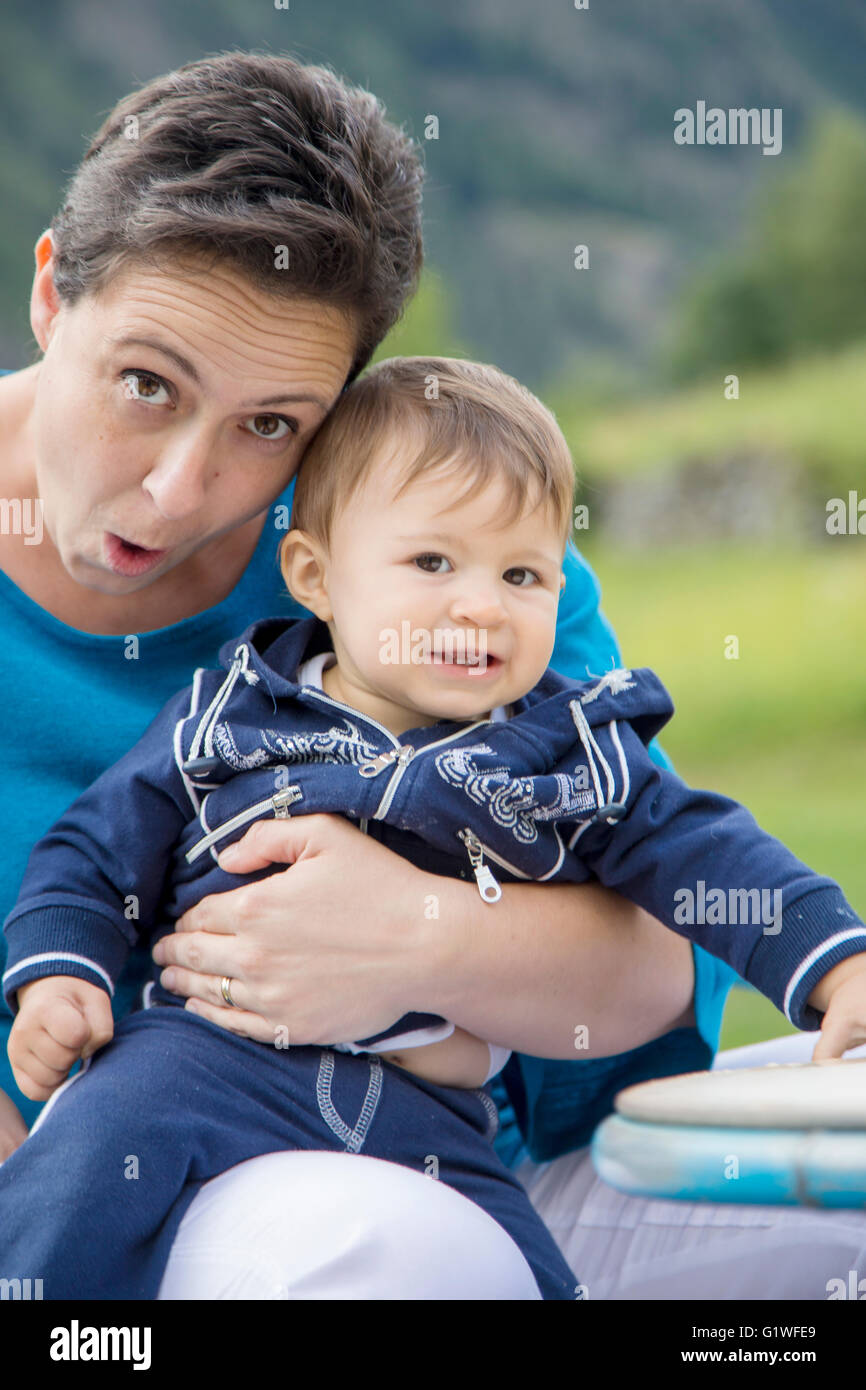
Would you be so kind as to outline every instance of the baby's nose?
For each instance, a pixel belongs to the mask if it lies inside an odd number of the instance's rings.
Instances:
[[[483,627],[501,624],[506,618],[506,612],[497,594],[493,591],[478,588],[469,590],[455,597],[451,607],[452,621],[472,624],[478,627]]]

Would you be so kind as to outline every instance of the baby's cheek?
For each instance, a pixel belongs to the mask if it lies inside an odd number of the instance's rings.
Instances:
[[[525,642],[520,650],[520,658],[523,664],[523,673],[530,680],[530,687],[536,683],[550,664],[556,637],[556,626],[547,613],[539,615],[537,620],[527,631]]]

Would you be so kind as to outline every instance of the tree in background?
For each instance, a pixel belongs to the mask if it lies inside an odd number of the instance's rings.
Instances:
[[[453,291],[440,273],[432,270],[428,266],[423,271],[418,290],[400,319],[374,354],[373,362],[397,356],[446,356],[471,357],[477,355],[458,339],[455,323],[455,311]]]
[[[837,348],[866,335],[866,258],[863,247],[866,224],[866,123],[846,112],[832,110],[817,120],[792,172],[772,180],[755,212],[752,234],[744,249],[699,277],[682,297],[674,323],[672,369],[678,379],[692,378],[722,367],[732,372],[740,366],[773,362],[817,350]]]

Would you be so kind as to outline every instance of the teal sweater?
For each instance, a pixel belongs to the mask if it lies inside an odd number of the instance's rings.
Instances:
[[[285,590],[276,558],[282,518],[290,513],[292,484],[274,503],[254,554],[238,584],[222,602],[192,618],[152,632],[114,636],[93,635],[73,629],[44,611],[0,571],[0,633],[4,650],[0,721],[10,737],[0,768],[0,922],[14,905],[30,849],[73,799],[129,749],[169,698],[189,682],[196,666],[214,666],[219,647],[259,617],[306,615]],[[531,1154],[541,1159],[583,1144],[610,1106],[612,1094],[630,1081],[708,1066],[716,1047],[724,999],[734,973],[695,947],[698,1030],[679,1030],[619,1058],[551,1062],[517,1056],[510,1061],[505,1080]],[[599,610],[599,586],[591,570],[570,545],[565,561],[566,587],[561,603],[552,667],[578,679],[621,664],[615,637]],[[5,1050],[12,1017],[0,1002],[0,1082],[30,1123],[41,1108],[21,1095],[13,1081]],[[507,1162],[518,1162],[524,1151],[500,1078],[495,1093],[504,1113],[499,1150]],[[113,1003],[117,1017],[129,1010],[145,973],[146,960],[133,957]]]

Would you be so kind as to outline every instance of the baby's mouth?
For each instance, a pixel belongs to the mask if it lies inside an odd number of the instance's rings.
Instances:
[[[467,653],[459,654],[433,651],[431,655],[430,664],[451,673],[476,677],[500,669],[503,663],[501,658],[485,652],[471,654]]]

